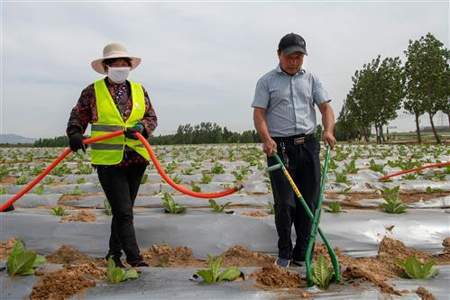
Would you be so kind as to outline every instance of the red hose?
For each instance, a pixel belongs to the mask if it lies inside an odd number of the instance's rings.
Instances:
[[[398,172],[392,173],[379,178],[380,181],[386,180],[392,177],[414,172],[418,172],[424,169],[431,168],[437,168],[441,167],[450,166],[450,160],[449,162],[445,162],[437,163],[426,165],[416,168],[407,170],[403,170]]]
[[[162,169],[156,157],[149,144],[141,134],[137,133],[139,140],[143,143],[149,154],[159,173],[164,180],[175,189],[183,193],[194,197],[203,198],[217,198],[229,195],[239,190],[241,187],[237,187],[220,192],[214,193],[198,193],[187,189],[173,182]],[[61,154],[44,170],[34,179],[13,196],[0,206],[0,212],[2,212],[12,205],[16,201],[29,191],[47,175],[67,156],[72,152],[69,148],[65,148]],[[114,137],[122,135],[123,131],[119,130],[93,138],[84,139],[83,143],[87,145]]]
[[[195,197],[200,198],[217,198],[229,195],[238,191],[241,187],[235,187],[221,192],[211,193],[201,193],[192,191],[182,186],[175,183],[165,172],[159,163],[149,143],[140,133],[135,134],[142,143],[146,149],[160,176],[170,185],[175,189],[182,193]]]

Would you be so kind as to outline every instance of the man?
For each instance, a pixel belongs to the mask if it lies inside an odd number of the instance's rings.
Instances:
[[[319,159],[320,145],[315,138],[316,118],[314,105],[318,106],[322,116],[322,122],[324,127],[323,140],[333,148],[336,142],[333,132],[335,120],[333,111],[329,103],[331,101],[318,78],[302,68],[304,56],[307,55],[305,40],[299,34],[291,33],[284,36],[279,42],[278,51],[279,65],[273,70],[261,77],[257,83],[252,107],[254,108],[254,124],[263,144],[263,149],[267,156],[269,166],[276,164],[273,154],[278,153],[295,181],[310,209],[314,214],[320,187],[320,163]],[[311,228],[311,221],[296,197],[290,185],[280,169],[271,173],[270,177],[274,200],[276,229],[279,237],[278,244],[279,254],[275,264],[287,268],[291,262],[300,266],[305,258],[306,250]],[[292,223],[295,228],[297,237],[295,247],[292,246],[291,235]]]
[[[104,47],[102,58],[95,60],[91,63],[94,70],[107,76],[96,81],[84,89],[76,105],[72,110],[67,127],[68,134],[71,151],[84,150],[83,135],[89,123],[91,123],[91,137],[97,136],[121,129],[125,130],[125,135],[96,143],[91,146],[91,162],[96,168],[101,185],[111,206],[112,214],[111,233],[109,243],[109,251],[105,259],[112,258],[118,267],[124,267],[120,258],[123,250],[126,255],[126,260],[132,267],[149,266],[143,260],[138,247],[133,222],[133,207],[144,172],[148,164],[149,156],[145,149],[135,135],[138,131],[147,139],[157,126],[157,118],[146,91],[140,84],[127,80],[128,74],[140,64],[141,59],[128,55],[126,48],[122,44],[112,43]]]

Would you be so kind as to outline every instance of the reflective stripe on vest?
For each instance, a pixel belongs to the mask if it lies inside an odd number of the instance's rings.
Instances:
[[[131,91],[131,95],[133,106],[130,115],[126,121],[124,121],[113,100],[105,83],[105,78],[94,82],[94,87],[96,99],[96,106],[98,118],[97,122],[93,123],[91,127],[91,137],[99,136],[107,133],[132,127],[143,118],[145,111],[145,102],[144,93],[141,85],[130,81]],[[150,159],[148,153],[139,140],[129,139],[122,135],[117,137],[95,143],[91,145],[91,160],[93,164],[102,165],[114,165],[122,162],[125,145],[131,148],[148,160]]]

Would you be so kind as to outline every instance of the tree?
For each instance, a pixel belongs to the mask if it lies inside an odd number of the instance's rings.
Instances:
[[[429,32],[426,36],[414,41],[410,40],[407,50],[405,52],[407,59],[405,66],[406,85],[407,99],[404,103],[404,108],[415,115],[416,119],[416,128],[419,142],[421,141],[420,136],[420,130],[418,122],[418,117],[425,112],[428,113],[432,130],[437,143],[441,142],[440,138],[435,128],[433,118],[436,113],[441,110],[449,116],[449,125],[450,123],[450,106],[448,102],[450,93],[449,88],[450,70],[448,61],[450,58],[450,51],[444,47],[443,43],[438,40]]]

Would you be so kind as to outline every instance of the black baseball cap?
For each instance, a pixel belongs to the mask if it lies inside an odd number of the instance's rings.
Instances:
[[[282,37],[279,43],[278,47],[278,51],[280,51],[287,55],[291,54],[295,52],[299,52],[303,53],[307,55],[306,47],[306,43],[304,39],[299,35],[294,33],[289,33]]]

